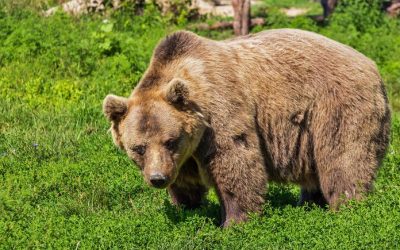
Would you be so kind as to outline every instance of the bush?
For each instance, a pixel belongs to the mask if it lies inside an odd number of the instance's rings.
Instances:
[[[384,14],[381,10],[382,0],[343,0],[338,2],[339,3],[331,19],[333,23],[337,24],[338,26],[350,28],[355,30],[359,32],[367,32],[370,28],[375,27],[379,27],[383,25],[385,21]]]

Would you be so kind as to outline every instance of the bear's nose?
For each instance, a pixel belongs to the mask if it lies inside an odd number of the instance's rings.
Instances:
[[[167,177],[161,174],[157,173],[156,174],[152,174],[150,177],[150,181],[153,186],[157,188],[162,188],[166,185],[167,181]]]

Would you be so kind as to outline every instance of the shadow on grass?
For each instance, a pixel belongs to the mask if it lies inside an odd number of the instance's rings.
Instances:
[[[270,204],[272,208],[278,209],[282,209],[288,206],[297,206],[297,203],[299,199],[299,193],[294,190],[293,186],[289,185],[278,185],[274,184],[269,186],[266,199]]]
[[[165,212],[168,218],[175,224],[181,223],[186,221],[193,217],[203,217],[208,219],[213,222],[214,226],[219,226],[222,224],[221,219],[220,205],[209,201],[205,201],[207,202],[199,208],[193,209],[189,209],[182,207],[178,207],[172,204],[169,199],[165,199],[164,204]],[[292,186],[275,185],[271,185],[266,196],[266,201],[269,202],[271,207],[275,209],[282,210],[288,206],[293,207],[297,206],[299,196],[293,188]]]
[[[173,205],[169,199],[165,199],[164,202],[165,212],[168,218],[175,224],[187,221],[190,217],[203,217],[209,219],[216,226],[221,226],[221,220],[220,205],[207,201],[199,208],[194,209],[190,209]]]

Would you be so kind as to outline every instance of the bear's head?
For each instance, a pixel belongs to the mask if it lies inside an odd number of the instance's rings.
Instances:
[[[188,85],[183,79],[175,78],[163,86],[155,89],[145,90],[138,89],[128,98],[120,97],[113,95],[108,95],[103,102],[103,111],[105,115],[111,123],[111,131],[114,143],[119,147],[126,152],[128,156],[132,159],[141,170],[145,180],[150,185],[159,188],[164,188],[173,183],[178,175],[181,167],[184,163],[193,153],[196,149],[207,125],[202,114],[198,111],[196,106],[190,99],[190,93]]]

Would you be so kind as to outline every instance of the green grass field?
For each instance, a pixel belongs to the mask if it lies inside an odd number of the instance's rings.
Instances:
[[[253,31],[281,27],[294,27],[315,31],[352,46],[376,61],[385,81],[393,109],[391,145],[377,178],[374,192],[364,201],[350,204],[336,213],[317,207],[296,207],[299,190],[296,186],[271,184],[262,216],[252,216],[248,223],[220,229],[219,205],[215,193],[210,192],[206,206],[196,210],[185,210],[172,206],[165,190],[152,189],[145,184],[135,166],[113,144],[108,130],[109,126],[101,111],[102,99],[109,93],[128,96],[146,68],[153,49],[159,39],[173,30],[185,28],[188,23],[175,25],[158,14],[150,7],[143,16],[133,17],[128,13],[119,13],[106,17],[98,16],[75,18],[60,14],[47,18],[25,11],[0,11],[0,249],[40,248],[89,248],[215,249],[400,249],[400,96],[400,20],[387,18],[374,8],[362,6],[362,1],[350,0],[348,7],[340,7],[328,24],[319,27],[306,17],[288,18],[275,11],[267,13],[268,23],[263,27],[256,27]],[[230,36],[231,32],[199,32],[203,35],[219,39]]]

